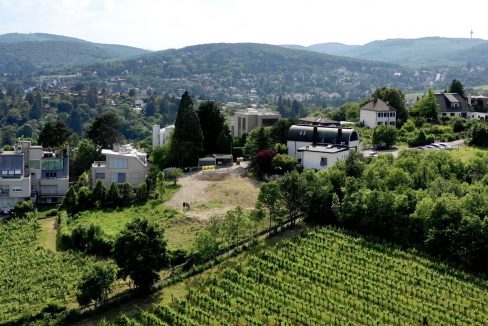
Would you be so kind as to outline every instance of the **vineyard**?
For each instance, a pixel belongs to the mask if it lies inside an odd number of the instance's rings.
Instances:
[[[36,315],[49,305],[65,306],[72,301],[75,288],[85,268],[94,263],[93,259],[86,258],[81,255],[68,252],[64,253],[56,253],[39,246],[37,240],[39,225],[35,220],[15,220],[0,224],[0,323],[18,320],[20,318]]]
[[[297,238],[282,243],[258,256],[252,256],[240,265],[211,277],[197,285],[188,289],[188,293],[184,299],[175,299],[171,305],[160,304],[151,311],[141,311],[134,316],[124,316],[114,323],[122,325],[295,325],[301,324],[310,325],[375,325],[379,324],[398,325],[485,325],[488,318],[488,285],[483,281],[471,282],[465,275],[448,273],[445,266],[439,266],[418,256],[364,240],[330,228],[323,228]]]

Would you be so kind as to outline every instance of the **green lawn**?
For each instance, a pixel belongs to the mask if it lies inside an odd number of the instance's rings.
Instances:
[[[92,223],[100,226],[107,236],[114,237],[121,231],[130,220],[137,216],[144,217],[151,221],[155,221],[164,227],[168,243],[170,249],[190,249],[193,244],[194,239],[199,230],[203,228],[203,225],[192,219],[186,217],[179,212],[172,208],[167,207],[165,204],[158,200],[153,200],[141,206],[135,206],[113,210],[91,210],[82,212],[76,215],[75,219],[69,223],[68,228],[69,230],[80,224],[88,224]]]

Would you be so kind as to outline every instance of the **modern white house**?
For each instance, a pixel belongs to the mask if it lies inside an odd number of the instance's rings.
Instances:
[[[148,171],[147,154],[134,148],[131,143],[127,145],[114,145],[114,150],[106,149],[102,149],[102,154],[106,156],[106,161],[97,161],[92,164],[91,173],[93,186],[100,179],[107,188],[113,183],[120,185],[127,183],[133,187],[139,187],[146,179]]]
[[[396,125],[396,109],[387,102],[380,99],[374,99],[360,107],[360,122],[365,126],[370,128],[374,128],[379,125],[394,126]]]
[[[349,154],[351,149],[347,147],[338,145],[328,145],[324,146],[318,145],[315,146],[311,145],[298,148],[298,156],[297,160],[299,160],[304,168],[317,169],[325,169],[335,164],[336,162],[345,160]]]
[[[60,203],[68,189],[69,185],[69,159],[67,151],[51,150],[46,150],[39,146],[32,145],[30,141],[21,141],[16,144],[14,151],[6,151],[0,150],[0,211],[5,213],[14,208],[16,203],[26,200],[31,200],[35,203]]]
[[[350,151],[355,151],[359,150],[360,141],[358,132],[352,128],[332,127],[325,127],[305,125],[292,125],[289,130],[287,143],[288,151],[288,155],[295,157],[300,164],[305,168],[324,169],[330,167],[338,161],[343,160],[348,156]]]
[[[171,135],[174,131],[176,126],[172,125],[162,128],[160,128],[160,125],[155,125],[153,126],[152,135],[152,144],[153,148],[155,148],[159,146],[161,146],[167,143]]]
[[[239,137],[244,134],[248,134],[252,129],[259,127],[266,126],[271,126],[275,123],[280,119],[281,119],[281,115],[277,112],[264,109],[248,108],[247,109],[236,111],[233,118],[233,124],[231,127],[231,135]]]

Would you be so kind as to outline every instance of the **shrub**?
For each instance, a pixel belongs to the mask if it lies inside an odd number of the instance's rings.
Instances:
[[[34,204],[29,200],[25,201],[23,201],[16,203],[14,210],[14,215],[17,217],[23,218],[27,216],[28,213],[34,211]]]
[[[272,166],[274,171],[277,172],[277,169],[280,170],[281,174],[294,170],[297,164],[297,160],[293,157],[286,154],[277,154],[272,160]]]

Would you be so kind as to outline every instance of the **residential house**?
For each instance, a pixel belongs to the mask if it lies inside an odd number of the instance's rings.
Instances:
[[[22,141],[16,144],[14,151],[0,151],[0,211],[5,213],[14,208],[16,203],[26,200],[31,200],[35,203],[60,203],[68,189],[69,185],[69,157],[67,151],[57,150],[45,150],[40,146],[33,146],[30,141]]]
[[[168,142],[171,135],[174,131],[175,127],[176,126],[172,125],[162,128],[160,128],[160,125],[155,125],[153,126],[152,135],[152,144],[153,148],[164,145]]]
[[[92,176],[92,185],[98,180],[101,180],[108,189],[113,182],[120,185],[127,183],[133,187],[139,187],[146,179],[148,171],[147,154],[134,148],[131,143],[127,145],[114,145],[114,150],[106,149],[102,149],[102,154],[106,156],[106,161],[97,161],[92,164],[91,174]]]
[[[300,125],[292,125],[289,130],[287,143],[288,151],[288,155],[295,157],[300,164],[306,168],[322,169],[330,167],[338,161],[343,160],[348,156],[350,151],[358,151],[360,142],[358,132],[354,129],[338,127],[327,127]]]
[[[231,132],[233,136],[241,137],[244,134],[248,134],[251,130],[258,127],[267,126],[271,126],[275,123],[280,119],[281,119],[281,115],[277,112],[264,109],[249,108],[237,111],[234,115],[234,121],[231,127]]]
[[[396,126],[396,109],[387,102],[380,99],[374,99],[360,107],[360,122],[365,126],[370,128],[374,128],[379,125],[385,125]]]
[[[459,117],[467,119],[474,117],[472,108],[466,100],[460,95],[456,93],[437,93],[435,94],[437,101],[439,113],[439,116],[455,117]]]
[[[486,96],[468,96],[467,102],[472,108],[474,112],[471,113],[471,118],[472,118],[484,121],[488,121],[488,97]]]

